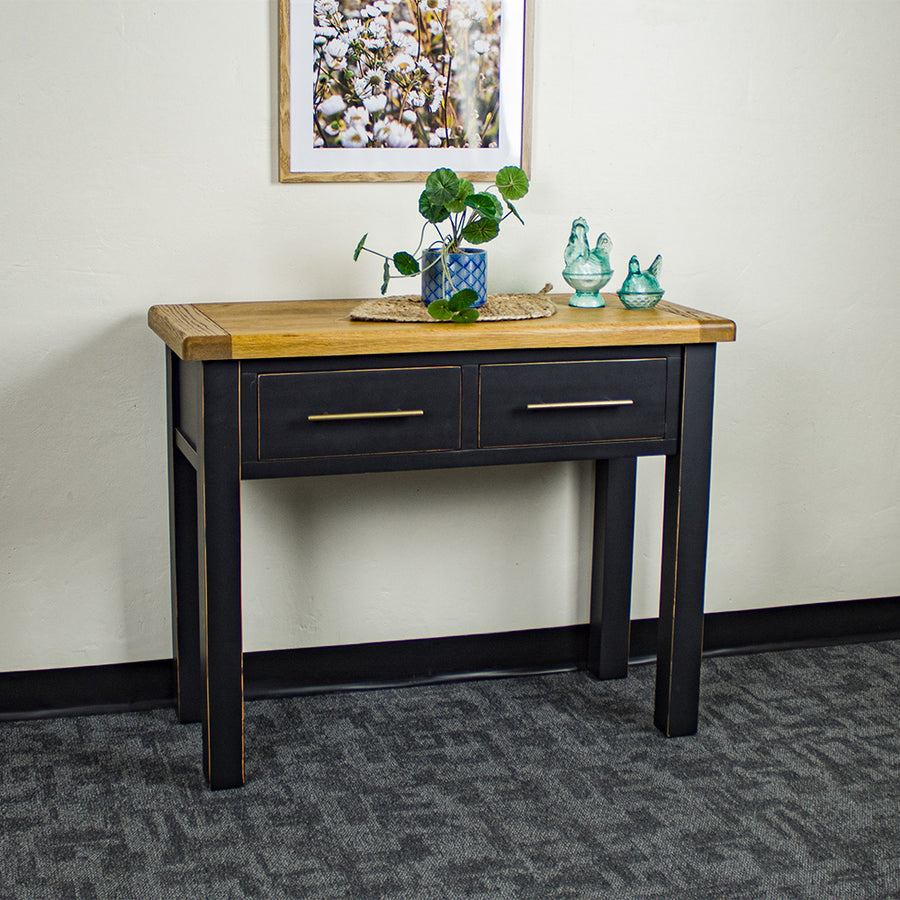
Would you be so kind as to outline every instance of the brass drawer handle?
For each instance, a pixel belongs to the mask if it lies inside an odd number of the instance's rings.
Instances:
[[[633,399],[620,399],[618,400],[608,400],[550,403],[532,403],[527,405],[526,409],[531,410],[565,409],[578,408],[614,407],[629,406],[634,405]]]
[[[424,416],[424,410],[395,410],[393,411],[357,412],[358,413],[324,414],[310,415],[306,418],[311,422],[355,420],[396,418]]]

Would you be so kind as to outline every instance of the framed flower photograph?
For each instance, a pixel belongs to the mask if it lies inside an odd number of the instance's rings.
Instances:
[[[418,181],[437,167],[448,167],[472,180],[488,179],[507,164],[529,169],[531,84],[532,0],[279,0],[279,179],[283,182],[338,181]]]

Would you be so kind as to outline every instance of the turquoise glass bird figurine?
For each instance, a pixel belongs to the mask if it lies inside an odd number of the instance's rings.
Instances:
[[[570,298],[569,305],[584,308],[598,308],[606,305],[600,291],[613,275],[609,260],[609,252],[613,244],[606,233],[601,234],[592,251],[588,239],[588,224],[584,218],[579,218],[573,221],[569,240],[564,252],[565,267],[562,273],[565,280],[577,292]]]
[[[623,305],[629,309],[648,309],[658,305],[664,293],[659,284],[658,277],[662,262],[661,255],[657,255],[653,262],[646,270],[642,271],[637,257],[633,255],[629,263],[629,271],[618,294]]]

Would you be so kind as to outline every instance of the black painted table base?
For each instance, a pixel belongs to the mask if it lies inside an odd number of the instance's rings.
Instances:
[[[240,479],[594,459],[596,476],[589,642],[586,667],[601,680],[626,676],[628,658],[636,462],[640,455],[666,455],[660,622],[654,722],[668,736],[690,735],[697,730],[708,513],[715,343],[658,346],[487,351],[278,359],[185,361],[167,350],[170,509],[174,643],[178,677],[178,714],[181,722],[202,722],[204,768],[211,788],[239,787],[244,782]],[[368,398],[392,401],[384,411],[367,406]]]

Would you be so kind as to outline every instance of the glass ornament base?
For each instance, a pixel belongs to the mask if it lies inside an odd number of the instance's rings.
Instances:
[[[651,292],[632,292],[618,291],[618,296],[625,308],[633,310],[641,310],[652,309],[659,303],[665,291]]]
[[[583,308],[598,308],[605,307],[605,300],[601,293],[591,293],[577,292],[569,299],[569,305],[574,307]]]

